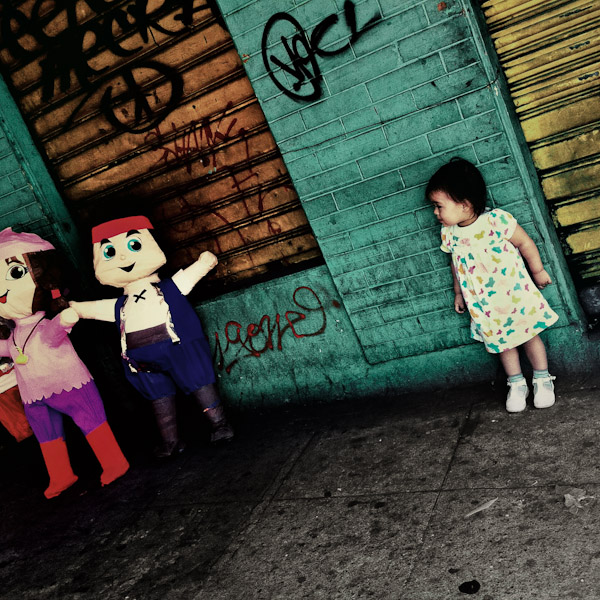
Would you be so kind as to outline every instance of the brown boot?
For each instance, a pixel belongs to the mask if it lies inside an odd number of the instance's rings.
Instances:
[[[204,414],[208,419],[210,423],[212,432],[211,435],[211,442],[230,441],[234,436],[234,432],[225,415],[215,384],[210,384],[192,392]]]
[[[179,438],[176,415],[175,396],[166,396],[152,401],[152,405],[159,431],[163,442],[153,451],[156,458],[169,458],[183,452],[185,445]]]

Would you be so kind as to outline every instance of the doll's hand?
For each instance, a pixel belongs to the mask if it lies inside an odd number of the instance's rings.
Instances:
[[[456,312],[461,314],[465,312],[466,308],[466,306],[462,293],[456,293],[455,296],[454,303],[454,307]]]
[[[198,259],[198,263],[203,266],[206,271],[207,272],[211,270],[218,265],[218,259],[213,253],[209,251],[204,251],[206,252],[202,252]]]
[[[535,283],[539,289],[544,289],[548,285],[552,284],[552,281],[549,275],[545,269],[543,269],[536,273],[532,274]]]
[[[79,316],[73,308],[69,307],[69,308],[63,310],[60,314],[60,321],[62,326],[67,327],[71,327],[79,321]]]

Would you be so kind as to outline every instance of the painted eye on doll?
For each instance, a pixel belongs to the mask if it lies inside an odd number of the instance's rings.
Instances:
[[[13,280],[17,280],[22,278],[29,272],[28,268],[22,265],[16,265],[11,267],[6,274],[6,280],[12,281]]]
[[[112,259],[116,254],[116,252],[115,248],[112,244],[108,244],[103,247],[102,252],[105,259],[108,260]]]
[[[134,252],[138,252],[142,250],[142,245],[141,241],[137,238],[130,238],[127,242],[127,247],[130,251]]]

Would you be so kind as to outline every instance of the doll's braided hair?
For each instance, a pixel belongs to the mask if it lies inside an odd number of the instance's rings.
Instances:
[[[36,287],[32,307],[33,313],[45,310],[47,317],[51,318],[69,306],[68,302],[64,296],[67,292],[66,287],[66,278],[71,269],[60,251],[53,249],[27,253],[23,255]]]

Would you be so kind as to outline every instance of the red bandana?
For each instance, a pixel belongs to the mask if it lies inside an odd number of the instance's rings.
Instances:
[[[97,226],[92,229],[92,243],[97,243],[104,239],[109,239],[115,236],[132,230],[153,229],[152,225],[148,218],[144,216],[132,216],[109,221]]]

